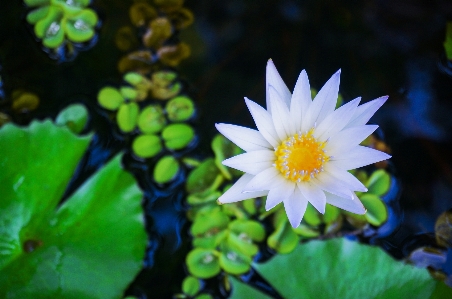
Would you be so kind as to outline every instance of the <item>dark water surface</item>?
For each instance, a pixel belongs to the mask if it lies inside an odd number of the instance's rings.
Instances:
[[[265,65],[271,57],[291,90],[300,71],[306,68],[312,87],[320,88],[337,69],[342,68],[340,91],[346,101],[362,95],[364,102],[388,94],[390,99],[371,121],[379,124],[392,151],[392,163],[402,192],[400,227],[387,238],[386,249],[396,257],[404,257],[403,246],[416,234],[433,232],[435,221],[439,214],[452,207],[452,66],[446,62],[443,48],[446,20],[452,21],[452,1],[395,0],[341,1],[332,0],[228,1],[188,0],[185,5],[195,14],[195,24],[181,33],[181,39],[192,47],[192,56],[179,66],[180,74],[195,97],[200,117],[197,122],[200,143],[193,153],[199,156],[208,156],[210,139],[215,133],[214,122],[225,122],[254,127],[243,100],[244,95],[264,105]],[[0,74],[3,84],[4,97],[0,101],[2,109],[13,90],[22,89],[36,93],[41,100],[39,108],[28,116],[12,119],[24,125],[33,118],[55,117],[60,110],[72,102],[84,102],[90,110],[89,128],[97,134],[68,191],[67,195],[113,155],[126,148],[128,140],[117,134],[96,102],[96,96],[100,88],[108,83],[120,84],[121,76],[117,70],[117,61],[123,55],[113,43],[117,28],[129,24],[128,8],[132,1],[93,1],[91,7],[97,11],[101,20],[97,43],[91,48],[80,52],[73,61],[58,61],[49,58],[35,39],[31,28],[24,20],[27,10],[21,0],[0,0]],[[184,173],[165,191],[149,182],[146,166],[135,161],[126,154],[125,164],[137,177],[145,192],[144,204],[150,241],[145,261],[145,269],[137,278],[127,293],[138,295],[147,293],[149,298],[169,298],[180,290],[180,283],[185,275],[184,260],[190,246],[185,215],[184,195],[182,191]]]

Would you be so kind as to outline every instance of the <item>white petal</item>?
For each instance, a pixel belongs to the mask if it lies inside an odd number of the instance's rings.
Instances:
[[[218,198],[218,202],[223,203],[230,203],[239,201],[247,199],[259,197],[267,195],[268,191],[264,191],[252,192],[242,193],[243,188],[254,176],[249,174],[245,174],[237,180],[235,184],[230,187],[225,193]]]
[[[326,199],[327,203],[347,211],[357,214],[361,214],[361,215],[366,213],[366,210],[360,201],[358,197],[354,194],[353,199],[340,197],[333,194],[327,193],[326,194]]]
[[[322,214],[324,214],[325,210],[326,201],[325,197],[325,193],[317,186],[308,182],[302,182],[297,184],[298,188],[306,199]]]
[[[340,69],[328,80],[318,93],[311,104],[306,116],[302,121],[302,131],[308,130],[312,127],[317,123],[318,124],[324,120],[328,114],[334,111],[338,96],[339,87],[340,79]]]
[[[337,157],[335,157],[327,163],[332,163],[332,164],[345,170],[349,170],[357,168],[371,164],[391,158],[391,156],[385,153],[368,147],[360,146],[356,146],[356,147],[345,153]]]
[[[345,104],[327,116],[323,122],[319,123],[315,131],[315,135],[321,142],[341,131],[349,121],[357,107],[361,99],[360,97],[359,97]]]
[[[309,81],[307,74],[304,69],[300,74],[296,83],[292,96],[290,106],[290,114],[291,122],[294,124],[296,132],[297,131],[301,130],[302,120],[307,112],[308,109],[312,103],[310,86]]]
[[[281,187],[277,188],[273,188],[268,192],[265,209],[268,211],[284,200],[290,197],[294,191],[295,187],[295,184],[287,180],[283,180],[282,183]]]
[[[377,129],[379,125],[366,125],[362,126],[352,127],[342,131],[338,133],[330,139],[325,148],[329,154],[335,156],[348,151],[354,148]]]
[[[291,97],[290,89],[289,90],[278,72],[272,60],[270,58],[267,63],[266,72],[266,103],[268,111],[270,111],[269,99],[269,95],[268,91],[270,85],[273,86],[281,97],[282,100],[288,108]]]
[[[278,136],[273,125],[272,117],[266,110],[254,102],[246,98],[245,99],[246,104],[250,112],[259,131],[266,140],[275,148],[279,145],[280,141]]]
[[[325,171],[337,179],[348,188],[353,191],[367,192],[368,191],[366,187],[353,175],[347,171],[335,166],[331,163],[327,163],[325,166]]]
[[[311,181],[323,190],[339,196],[345,197],[352,198],[352,192],[338,180],[336,179],[328,173],[324,171],[320,173]]]
[[[291,196],[283,201],[284,205],[289,221],[294,228],[298,227],[303,217],[307,207],[308,200],[303,196],[298,188],[295,189]]]
[[[259,131],[244,127],[234,125],[230,124],[217,123],[215,125],[218,131],[234,143],[239,147],[246,151],[250,151],[268,149],[272,149],[272,147]]]
[[[271,86],[269,86],[268,92],[270,95],[270,100],[271,114],[273,122],[274,127],[280,139],[283,140],[295,133],[295,131],[290,122],[289,110],[285,104],[279,99],[280,97],[276,90]]]
[[[283,179],[280,172],[275,167],[271,167],[256,175],[248,184],[244,187],[243,192],[251,192],[263,190],[270,190],[274,184],[276,180],[277,182],[280,178]]]
[[[362,125],[366,124],[369,120],[380,107],[385,103],[388,98],[388,96],[384,96],[371,101],[366,103],[362,105],[358,106],[354,114],[345,128]]]
[[[275,160],[275,156],[274,151],[266,150],[261,150],[257,151],[254,151],[238,155],[225,160],[221,163],[224,165],[247,173],[255,175],[264,170],[271,167]]]

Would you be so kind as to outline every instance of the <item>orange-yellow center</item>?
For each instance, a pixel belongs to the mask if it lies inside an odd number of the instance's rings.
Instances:
[[[308,181],[319,173],[323,171],[323,166],[329,159],[324,149],[326,142],[319,142],[313,135],[313,129],[312,129],[304,134],[299,133],[286,139],[279,145],[275,151],[276,159],[274,166],[288,179],[294,182]]]

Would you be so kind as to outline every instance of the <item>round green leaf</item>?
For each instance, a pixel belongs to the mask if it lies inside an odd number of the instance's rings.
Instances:
[[[61,8],[64,10],[65,14],[71,16],[80,13],[81,10],[89,4],[90,0],[50,0],[53,5]]]
[[[133,151],[135,155],[141,158],[149,158],[153,157],[159,153],[162,149],[162,147],[161,142],[159,137],[154,135],[140,135],[134,139],[132,146]]]
[[[296,247],[300,240],[300,237],[295,233],[290,224],[287,220],[281,222],[276,228],[274,232],[268,237],[267,242],[268,246],[280,254],[284,254],[292,252]]]
[[[166,124],[166,120],[163,113],[163,109],[158,105],[149,105],[141,111],[138,120],[138,126],[140,130],[144,133],[149,134],[157,133],[161,131]]]
[[[230,232],[226,240],[228,247],[229,248],[241,253],[247,256],[251,257],[255,255],[258,251],[259,249],[257,245],[253,244],[252,240],[244,233],[237,234]]]
[[[64,30],[67,35],[68,39],[74,42],[80,43],[81,42],[85,42],[89,40],[93,37],[95,33],[94,28],[98,20],[97,14],[93,10],[89,9],[84,9],[75,15],[71,17],[65,19],[62,23]]]
[[[379,169],[372,173],[372,174],[369,178],[366,184],[365,184],[368,189],[368,193],[371,193],[380,196],[384,194],[389,190],[390,184],[390,180],[391,180],[390,176],[385,170],[381,169]]]
[[[191,118],[195,111],[194,105],[192,101],[189,97],[183,96],[179,96],[170,100],[165,107],[169,120],[175,122],[185,121]]]
[[[293,229],[295,233],[303,238],[312,238],[316,237],[320,235],[320,232],[316,229],[302,223],[296,228],[293,228]]]
[[[133,100],[137,99],[138,95],[138,91],[135,88],[127,86],[122,86],[124,87],[120,87],[120,92],[122,96],[126,99]]]
[[[125,103],[120,105],[117,115],[117,122],[120,129],[122,131],[126,133],[133,131],[136,125],[138,117],[139,109],[139,105],[133,102],[129,102],[131,103]]]
[[[196,278],[192,276],[188,276],[183,280],[182,285],[182,292],[190,296],[194,296],[197,292],[198,293],[201,287],[201,283],[200,283],[199,279]]]
[[[215,155],[215,162],[217,166],[222,173],[227,179],[231,180],[233,176],[238,176],[241,172],[234,169],[228,168],[222,164],[223,160],[237,155],[243,153],[243,151],[233,143],[218,133],[212,140],[211,147]]]
[[[97,97],[99,105],[106,109],[111,110],[113,111],[118,109],[119,108],[121,104],[123,104],[125,100],[121,94],[118,90],[118,89],[111,87],[103,87],[99,92]]]
[[[156,163],[153,174],[154,178],[156,182],[161,184],[169,182],[176,176],[179,171],[179,164],[177,160],[173,157],[171,156],[164,156]]]
[[[133,177],[121,169],[120,156],[116,157],[91,177],[60,206],[60,201],[81,157],[89,144],[91,136],[75,136],[65,127],[56,126],[48,120],[43,122],[33,122],[28,128],[19,128],[7,123],[0,130],[0,164],[2,168],[0,175],[0,244],[2,251],[0,258],[0,298],[120,298],[126,287],[141,268],[147,239],[144,229],[144,220],[141,204],[142,194]]]
[[[251,258],[247,255],[235,250],[231,248],[227,245],[222,246],[221,254],[219,259],[219,263],[222,269],[226,272],[230,274],[237,275],[243,274],[249,271],[251,267]]]
[[[310,225],[311,226],[317,226],[321,224],[322,222],[320,214],[309,202],[306,209],[306,211],[303,217],[303,221]]]
[[[386,221],[388,216],[386,207],[383,201],[378,196],[374,194],[367,193],[360,196],[360,199],[362,203],[367,210],[366,214],[363,214],[369,223],[376,226],[380,226],[382,224]]]
[[[80,133],[84,128],[88,120],[88,111],[84,105],[80,104],[72,104],[67,107],[62,111],[58,115],[55,121],[56,124],[60,125],[64,125],[68,127],[72,132],[76,133]]]
[[[195,133],[192,127],[186,124],[172,124],[164,128],[162,132],[162,136],[164,140],[166,147],[173,150],[179,150],[184,148],[189,145],[192,140],[194,139]]]
[[[207,233],[212,234],[211,230],[212,232],[218,232],[226,228],[230,220],[228,216],[222,212],[219,207],[215,207],[214,209],[210,210],[200,211],[196,216],[194,222],[190,229],[192,236],[199,236],[203,235]]]
[[[211,249],[196,248],[189,252],[186,258],[186,262],[189,272],[194,276],[202,279],[206,279],[212,277],[216,275],[220,272],[220,267],[219,262],[217,256],[218,254],[215,250]]]
[[[253,265],[257,272],[284,298],[300,298],[300,294],[306,299],[355,298],[383,298],[388,299],[411,298],[430,298],[435,289],[437,283],[429,274],[427,270],[408,265],[393,259],[380,248],[361,244],[340,238],[324,241],[311,241],[298,246],[294,252],[286,255],[277,255],[267,262]],[[251,288],[243,284],[238,288],[239,282],[232,277],[233,291],[230,298],[234,299],[265,298],[264,295],[260,296],[253,295]],[[452,297],[452,290],[448,289],[444,298]]]
[[[264,240],[265,236],[265,230],[261,223],[256,221],[250,220],[240,219],[236,219],[229,224],[229,229],[234,233],[238,235],[242,235],[242,237],[245,237],[251,240],[259,242]]]

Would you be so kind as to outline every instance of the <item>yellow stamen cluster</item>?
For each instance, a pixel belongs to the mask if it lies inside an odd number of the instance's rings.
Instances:
[[[324,148],[327,142],[328,141],[320,142],[313,136],[314,129],[312,129],[303,134],[300,132],[297,134],[284,140],[275,150],[276,160],[274,166],[288,179],[294,182],[308,181],[324,170],[323,167],[330,157],[326,155]]]

